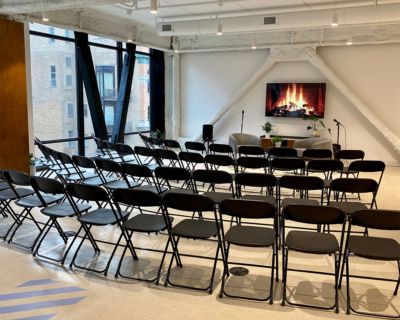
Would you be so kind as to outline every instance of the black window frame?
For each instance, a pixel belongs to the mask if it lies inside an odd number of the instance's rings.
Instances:
[[[84,127],[84,121],[92,121],[88,119],[88,113],[84,114],[83,91],[83,82],[80,73],[77,54],[77,50],[75,50],[75,62],[76,66],[75,79],[77,93],[76,97],[77,127],[77,136],[73,138],[66,138],[50,140],[42,140],[42,144],[50,144],[64,142],[72,142],[77,141],[78,145],[78,155],[85,155],[86,141],[94,138],[90,136],[85,136]],[[116,41],[116,46],[102,44],[89,41],[89,46],[115,50],[117,58],[117,86],[119,88],[123,64],[123,55],[127,48],[123,48],[122,42]],[[76,39],[63,36],[31,30],[29,32],[30,36],[35,36],[53,39],[52,42],[59,40],[68,43],[74,43],[76,47]],[[152,69],[153,49],[149,48],[149,52],[143,52],[137,51],[136,54],[149,56],[150,60],[150,79],[152,79]],[[150,120],[153,116],[154,112],[153,100],[151,86],[154,84],[150,80]],[[125,132],[123,136],[136,135],[140,133],[150,133],[151,130],[144,130],[142,131],[135,131]],[[50,84],[52,84],[51,75],[50,77]],[[108,137],[112,137],[110,133]]]

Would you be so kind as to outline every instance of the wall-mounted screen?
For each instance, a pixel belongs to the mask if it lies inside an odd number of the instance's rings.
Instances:
[[[268,83],[266,93],[266,104],[265,115],[273,117],[285,117],[304,118],[313,115],[320,118],[324,118],[325,104],[326,83]]]

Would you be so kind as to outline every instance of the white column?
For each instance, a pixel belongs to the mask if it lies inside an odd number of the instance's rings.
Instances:
[[[180,82],[180,53],[174,53],[173,64],[173,106],[172,123],[172,127],[173,139],[178,140],[180,132],[181,110],[181,105]]]

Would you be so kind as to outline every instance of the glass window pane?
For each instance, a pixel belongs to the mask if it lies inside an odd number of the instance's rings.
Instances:
[[[150,48],[142,46],[137,46],[136,49],[137,52],[150,53]],[[124,41],[122,45],[124,49],[126,48],[126,44]]]
[[[77,137],[77,132],[76,91],[75,84],[76,73],[75,66],[75,47],[68,45],[63,41],[57,40],[53,43],[49,43],[47,38],[31,35],[30,37],[32,88],[33,110],[34,132],[35,136],[44,141],[64,138]],[[78,154],[77,142],[72,143],[66,142],[49,145],[57,150],[71,154]],[[71,57],[71,67],[66,67],[66,57]],[[72,85],[67,85],[67,75],[72,81]],[[37,148],[36,157],[41,155]],[[47,30],[48,26],[44,26]]]
[[[40,32],[45,33],[49,33],[64,37],[68,37],[69,38],[74,39],[74,32],[70,30],[66,30],[54,27],[49,27],[49,26],[36,23],[30,23],[29,27],[30,29],[31,30]],[[65,42],[70,44],[72,42]]]
[[[150,57],[143,55],[136,55],[135,69],[132,84],[131,93],[126,125],[125,132],[144,131],[150,129],[150,116],[149,112],[150,98],[149,92],[150,80],[149,65]]]
[[[107,39],[102,37],[90,35],[88,37],[88,41],[90,42],[102,44],[116,47],[117,42],[115,40]]]

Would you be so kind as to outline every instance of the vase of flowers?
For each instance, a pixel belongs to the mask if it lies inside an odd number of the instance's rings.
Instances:
[[[261,126],[262,130],[265,131],[266,135],[265,133],[265,138],[269,139],[270,137],[270,133],[272,130],[273,125],[269,122],[266,122],[265,124]]]
[[[35,176],[36,174],[36,158],[33,153],[29,153],[30,169],[30,176]]]
[[[281,147],[281,145],[283,141],[283,139],[281,137],[277,136],[272,139],[271,140],[272,143],[274,143],[275,147]]]
[[[311,125],[309,126],[307,126],[307,130],[312,130],[311,133],[311,138],[318,138],[321,136],[321,132],[319,131],[328,131],[331,135],[331,130],[329,127],[327,130],[324,124],[318,117],[312,115],[307,118],[303,118],[303,120],[310,121]],[[324,129],[325,130],[320,130],[318,129],[322,126]]]

